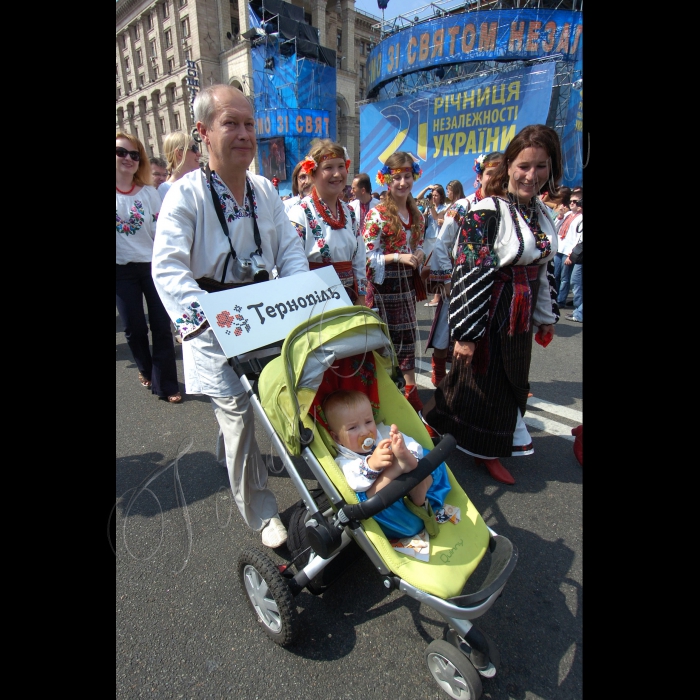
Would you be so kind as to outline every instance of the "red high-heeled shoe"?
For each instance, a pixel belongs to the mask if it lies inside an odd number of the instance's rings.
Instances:
[[[581,424],[571,430],[571,434],[575,436],[575,440],[573,444],[573,449],[575,456],[577,460],[582,467],[583,463],[583,425]]]
[[[505,484],[512,485],[516,482],[510,473],[500,462],[498,458],[490,459],[485,459],[474,457],[475,463],[478,465],[484,465],[495,480]]]

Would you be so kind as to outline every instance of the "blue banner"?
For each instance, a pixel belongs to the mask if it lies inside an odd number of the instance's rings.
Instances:
[[[582,186],[583,167],[585,168],[583,146],[583,105],[582,82],[582,41],[574,67],[565,127],[562,136],[563,174],[563,184],[570,187]]]
[[[368,61],[368,91],[371,97],[374,90],[384,83],[402,75],[416,71],[433,69],[441,65],[471,61],[500,60],[527,60],[560,54],[563,60],[575,60],[582,35],[582,12],[545,9],[516,9],[508,10],[467,12],[437,18],[399,31],[387,37],[371,50]]]
[[[550,62],[480,78],[418,91],[409,96],[362,105],[360,113],[361,171],[368,173],[373,182],[377,171],[391,154],[398,150],[408,151],[418,158],[423,172],[422,182],[446,184],[453,179],[461,181],[466,195],[474,191],[475,172],[471,169],[478,154],[504,150],[518,131],[529,124],[546,122],[549,111],[555,65]]]
[[[299,55],[294,41],[282,41],[275,35],[268,35],[251,46],[253,73],[254,110],[256,121],[256,134],[259,141],[258,163],[259,171],[279,178],[280,195],[292,194],[291,177],[294,167],[307,153],[314,138],[336,138],[336,68],[321,61]],[[250,26],[260,26],[260,21],[249,6]],[[284,154],[284,167],[280,158]]]
[[[300,136],[308,136],[316,138],[330,138],[330,127],[331,115],[327,110],[295,109],[278,108],[256,113],[256,133],[259,138],[265,138],[279,136],[295,137]]]

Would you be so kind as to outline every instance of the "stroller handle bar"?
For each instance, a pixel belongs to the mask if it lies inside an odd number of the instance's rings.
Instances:
[[[339,510],[338,517],[343,524],[353,520],[363,520],[374,516],[407,494],[438,467],[456,447],[456,440],[451,434],[444,434],[439,443],[427,454],[422,457],[414,470],[400,475],[389,484],[362,503],[345,505]]]

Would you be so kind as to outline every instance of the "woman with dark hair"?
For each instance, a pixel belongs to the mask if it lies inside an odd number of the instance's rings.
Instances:
[[[352,302],[364,306],[366,287],[366,263],[365,244],[352,208],[343,199],[350,162],[346,149],[341,145],[328,139],[320,139],[315,141],[301,165],[301,170],[307,174],[312,184],[310,193],[287,210],[287,215],[297,231],[303,242],[311,270],[329,265],[334,267]]]
[[[536,340],[546,346],[553,337],[559,314],[554,287],[552,260],[557,251],[557,238],[552,221],[538,195],[544,187],[555,196],[562,177],[561,149],[558,134],[546,125],[529,125],[519,132],[509,145],[484,188],[485,198],[474,205],[461,223],[453,272],[449,312],[449,326],[454,345],[452,367],[426,406],[425,419],[436,431],[453,434],[462,450],[474,456],[476,463],[486,466],[493,479],[511,485],[516,481],[500,461],[501,457],[528,455],[534,452],[531,439],[523,418],[527,404],[533,330],[537,329]]]
[[[377,174],[377,183],[388,187],[386,199],[367,213],[364,226],[364,236],[367,252],[367,269],[368,285],[366,302],[368,307],[377,307],[388,328],[406,382],[405,396],[417,412],[421,412],[422,404],[415,385],[415,346],[417,335],[415,275],[419,275],[419,268],[425,258],[422,247],[425,227],[424,220],[411,193],[414,182],[423,173],[409,152],[397,151],[389,157]]]
[[[309,175],[302,169],[303,161],[300,161],[295,167],[292,174],[292,192],[293,196],[284,202],[286,212],[293,206],[301,201],[312,189],[313,183]]]
[[[171,322],[156,290],[151,274],[151,263],[157,218],[161,207],[161,198],[153,186],[150,164],[143,144],[134,136],[118,131],[116,135],[116,305],[123,324],[127,342],[139,372],[139,381],[160,398],[174,404],[183,401],[179,391]],[[154,346],[151,352],[149,340],[149,325]],[[144,310],[144,298],[148,309],[148,323]]]
[[[436,387],[446,375],[446,365],[450,343],[448,320],[448,311],[455,246],[459,230],[464,219],[473,206],[484,198],[483,188],[503,156],[499,151],[488,154],[482,154],[475,159],[473,169],[476,173],[476,191],[470,195],[453,201],[446,212],[444,222],[439,232],[430,265],[430,281],[438,290],[439,303],[428,338],[426,348],[433,348],[432,363],[432,383]],[[448,191],[457,192],[457,184],[462,194],[461,183],[455,180],[448,184]]]

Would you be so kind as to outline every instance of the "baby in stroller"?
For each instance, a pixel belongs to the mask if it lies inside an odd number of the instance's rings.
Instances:
[[[382,423],[377,427],[369,399],[360,391],[337,390],[328,395],[323,402],[322,408],[329,431],[337,447],[336,463],[340,466],[349,485],[357,495],[360,502],[364,502],[400,475],[414,470],[425,451],[417,441],[400,432],[395,423],[389,429]],[[398,500],[375,517],[386,537],[395,539],[417,535],[425,528],[429,536],[436,537],[440,529],[433,509],[442,510],[450,485],[445,466],[443,462],[434,472],[419,483],[402,500]]]

